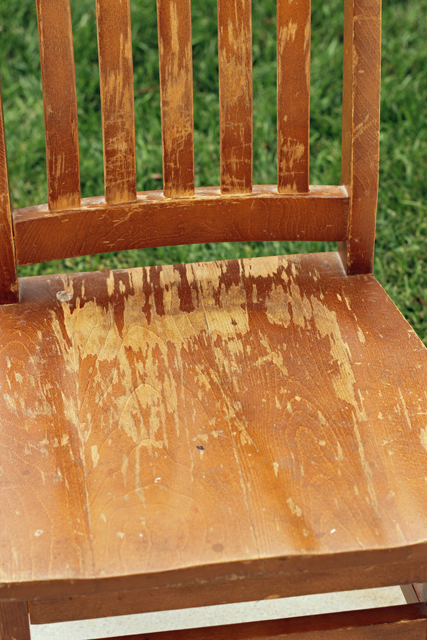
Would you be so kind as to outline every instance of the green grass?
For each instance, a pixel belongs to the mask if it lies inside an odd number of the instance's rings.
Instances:
[[[383,10],[383,69],[380,180],[375,267],[375,274],[427,345],[427,314],[425,257],[427,253],[427,128],[426,124],[427,78],[427,0],[385,0]],[[15,207],[46,202],[45,158],[42,98],[35,6],[34,0],[10,0],[0,5],[0,56],[12,199]],[[313,11],[311,118],[311,183],[338,184],[340,171],[342,63],[342,0],[312,0]],[[161,141],[155,0],[131,0],[133,26],[138,190],[158,189],[162,185],[156,176],[161,173]],[[195,113],[195,157],[197,185],[219,184],[219,126],[215,0],[193,0],[193,34]],[[82,186],[82,196],[103,194],[102,143],[95,21],[95,0],[72,0],[78,99]],[[275,0],[253,0],[254,116],[254,183],[274,183],[276,179],[275,101],[276,97]],[[19,268],[20,275],[170,263],[331,249],[336,246],[326,243],[258,243],[193,245],[97,255]]]

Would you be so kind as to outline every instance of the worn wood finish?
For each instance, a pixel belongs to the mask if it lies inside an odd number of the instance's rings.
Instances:
[[[41,71],[42,75],[45,125],[48,192],[49,210],[54,211],[79,208],[80,204],[80,179],[77,111],[74,57],[70,5],[70,0],[37,0],[37,8],[40,48]]]
[[[251,0],[218,0],[219,75],[220,121],[221,193],[250,193],[252,189],[252,149],[253,141],[252,128],[252,39]]]
[[[427,495],[424,491],[426,451],[425,422],[427,351],[372,275],[347,278],[335,253],[32,278],[21,280],[21,303],[0,308],[0,383],[5,391],[0,398],[0,455],[4,474],[0,477],[1,577],[7,597],[48,597],[49,589],[62,596],[76,594],[78,589],[105,589],[152,588],[192,583],[202,589],[215,582],[239,591],[240,578],[270,577],[272,590],[277,577],[285,575],[290,589],[302,574],[314,593],[335,567],[369,574],[372,586],[387,564],[388,580],[403,583],[402,572],[408,563],[427,569]]]
[[[17,302],[18,298],[18,287],[16,266],[14,241],[12,229],[12,221],[7,164],[3,111],[1,89],[1,81],[0,84],[0,305]]]
[[[30,629],[27,602],[0,602],[0,636],[1,640],[30,640]]]
[[[190,0],[157,0],[158,18],[160,74],[162,130],[163,158],[163,179],[165,196],[169,198],[192,195],[194,191],[194,139],[193,106],[192,50],[191,9]]]
[[[295,640],[351,640],[425,640],[427,628],[427,608],[422,605],[408,605],[362,611],[345,612],[287,619],[228,625],[204,628],[135,635],[123,637],[120,640],[222,640],[232,638],[236,640],[284,640],[288,638]]]
[[[345,240],[347,232],[347,219],[348,197],[343,187],[311,187],[310,194],[302,196],[279,196],[275,186],[254,187],[254,193],[246,196],[221,196],[218,188],[197,189],[195,197],[169,200],[164,198],[162,192],[155,191],[138,194],[137,203],[119,206],[106,206],[101,198],[85,199],[80,210],[52,215],[45,207],[32,207],[14,212],[15,238],[18,264],[26,264],[74,256],[145,247],[178,245],[204,242],[280,240]]]
[[[96,0],[100,80],[102,116],[104,159],[105,201],[109,204],[117,204],[136,200],[135,129],[131,21],[129,0]]]
[[[381,44],[381,0],[345,0],[344,47],[343,104],[342,160],[341,177],[342,182],[346,187],[350,197],[349,230],[348,241],[340,250],[349,275],[372,272],[373,262],[378,183],[380,96]]]
[[[299,0],[293,3],[286,0],[277,0],[277,126],[278,138],[277,142],[278,156],[278,190],[282,193],[309,192],[309,143],[310,121],[310,58],[311,24],[311,0]]]

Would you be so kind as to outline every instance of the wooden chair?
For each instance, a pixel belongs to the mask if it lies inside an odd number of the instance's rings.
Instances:
[[[342,185],[309,186],[310,2],[278,0],[278,186],[252,186],[251,6],[249,0],[218,1],[221,156],[221,186],[194,189],[192,67],[190,0],[158,0],[164,191],[136,193],[133,87],[129,1],[97,0],[106,196],[81,200],[74,64],[69,0],[37,0],[46,128],[48,204],[10,212],[3,119],[0,128],[0,343],[0,633],[2,640],[29,639],[28,610],[33,624],[427,581],[427,351],[372,275],[378,172],[380,69],[380,0],[345,0]],[[16,266],[73,256],[159,245],[269,239],[339,241],[339,252],[17,279]],[[417,603],[378,610],[165,634],[149,638],[308,638],[426,638],[426,607]]]

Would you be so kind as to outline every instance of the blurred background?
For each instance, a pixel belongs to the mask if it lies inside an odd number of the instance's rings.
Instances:
[[[383,0],[383,23],[380,182],[376,242],[375,275],[426,344],[427,338],[427,0]],[[43,111],[35,0],[8,0],[0,5],[0,59],[12,202],[14,208],[44,203],[47,199]],[[310,184],[340,184],[340,169],[343,26],[343,0],[312,0],[311,133]],[[138,191],[162,189],[161,140],[156,11],[155,0],[131,0],[133,41]],[[216,0],[192,0],[193,27],[195,145],[196,186],[219,185],[219,117],[218,98]],[[82,190],[83,197],[103,194],[103,160],[95,11],[95,0],[71,0],[76,68]],[[192,245],[96,255],[18,268],[21,276],[58,272],[118,268],[314,251],[335,250],[335,243],[266,242]],[[276,180],[276,40],[275,0],[253,0],[254,184],[274,184]]]

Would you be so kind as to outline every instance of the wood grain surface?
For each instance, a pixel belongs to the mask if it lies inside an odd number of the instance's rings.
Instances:
[[[425,640],[427,628],[427,614],[426,607],[421,605],[410,605],[361,611],[345,612],[280,620],[228,625],[204,628],[134,635],[123,637],[119,640],[221,640],[233,638],[233,640],[284,640],[288,638],[295,640],[362,640]]]
[[[165,196],[169,198],[192,195],[194,191],[194,143],[192,53],[191,9],[190,0],[157,0],[158,18],[161,106],[163,158],[163,180]]]
[[[18,264],[27,264],[67,257],[136,248],[210,242],[256,241],[267,240],[344,240],[347,236],[347,219],[348,197],[344,188],[312,186],[308,195],[278,195],[276,186],[258,186],[251,195],[221,196],[219,188],[199,188],[193,198],[165,199],[161,191],[140,193],[135,204],[107,206],[101,197],[83,200],[82,209],[51,215],[46,206],[32,207],[14,212],[14,229]]]
[[[27,603],[25,602],[0,602],[0,636],[1,640],[30,640],[30,628]]]
[[[339,248],[349,274],[372,273],[375,236],[375,227],[378,187],[379,142],[381,50],[381,0],[345,0],[344,41],[343,111],[342,154],[341,181],[347,188],[350,198],[349,236],[347,243]]]
[[[0,308],[0,417],[1,575],[4,597],[37,598],[78,594],[130,588],[151,589],[188,583],[201,590],[214,583],[240,591],[240,580],[269,577],[274,591],[276,577],[286,577],[289,589],[302,575],[312,593],[337,568],[367,575],[373,587],[386,566],[388,579],[403,583],[402,572],[411,563],[426,572],[427,495],[424,490],[427,441],[425,422],[427,351],[372,275],[346,278],[338,254],[321,254],[31,278],[21,280],[21,303]]]
[[[8,175],[3,111],[1,89],[1,81],[0,83],[0,305],[16,302],[18,301],[18,287],[16,266],[15,259],[15,250],[12,229],[12,219]]]
[[[99,60],[104,157],[105,199],[106,203],[113,204],[136,201],[135,127],[131,21],[129,0],[96,0]]]
[[[297,0],[293,3],[286,0],[278,0],[277,5],[277,107],[278,189],[281,193],[309,192],[309,154],[310,112],[310,54],[311,32],[311,0]]]
[[[258,574],[245,575],[240,566],[230,567],[235,579],[205,579],[202,584],[197,579],[189,582],[177,582],[172,585],[166,583],[153,588],[138,589],[138,579],[129,575],[121,591],[108,591],[110,580],[100,582],[78,581],[73,584],[74,593],[86,591],[86,595],[79,595],[59,597],[59,592],[64,594],[71,585],[43,585],[43,599],[32,600],[29,605],[32,624],[45,624],[70,620],[82,620],[160,611],[219,605],[307,595],[314,592],[327,594],[333,591],[356,589],[390,586],[414,576],[425,576],[427,572],[425,562],[412,562],[411,555],[414,549],[408,549],[406,562],[393,563],[394,557],[389,556],[390,563],[377,564],[377,553],[371,554],[370,565],[358,566],[354,554],[350,560],[349,554],[341,554],[334,566],[326,569],[322,559],[318,558],[318,569],[310,572],[295,571],[283,572],[283,559],[277,562],[276,571],[262,575],[262,565]],[[25,588],[32,598],[40,598],[40,594],[34,589]],[[409,602],[419,602],[413,599]]]
[[[37,9],[40,49],[41,72],[42,76],[45,125],[48,192],[49,210],[54,211],[79,208],[80,204],[80,179],[76,87],[70,4],[70,0],[37,0]]]
[[[252,39],[251,0],[218,0],[219,76],[220,118],[220,139],[221,189],[222,193],[250,193],[252,189],[252,147],[253,143],[252,102]]]

